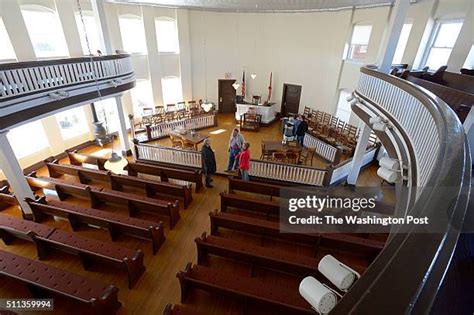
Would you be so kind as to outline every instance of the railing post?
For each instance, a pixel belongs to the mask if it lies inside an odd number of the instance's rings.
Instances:
[[[148,140],[152,140],[152,133],[151,126],[152,125],[148,124],[145,126],[146,130],[147,138]]]
[[[362,127],[357,143],[354,155],[353,160],[352,168],[347,178],[347,183],[354,186],[356,185],[360,170],[366,150],[371,131],[370,127],[367,124],[363,123]]]
[[[133,140],[134,148],[135,156],[135,160],[138,160],[139,158],[139,149],[138,151],[139,140],[138,140],[134,138]]]
[[[132,139],[135,139],[135,131],[134,116],[133,114],[129,114],[128,116],[130,124],[131,131],[131,135]]]

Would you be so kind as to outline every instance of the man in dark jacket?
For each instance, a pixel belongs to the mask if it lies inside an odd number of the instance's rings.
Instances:
[[[305,134],[308,130],[308,124],[305,120],[303,116],[299,115],[297,119],[300,121],[300,122],[296,131],[297,139],[297,140],[302,146],[304,140]]]
[[[214,152],[210,146],[210,139],[208,138],[204,140],[204,142],[201,154],[203,171],[205,176],[206,186],[206,187],[210,188],[214,187],[211,185],[212,179],[212,175],[215,174],[216,170],[216,163],[215,156]]]

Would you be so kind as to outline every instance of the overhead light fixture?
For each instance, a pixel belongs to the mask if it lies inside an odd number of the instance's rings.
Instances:
[[[331,255],[325,255],[320,261],[318,265],[318,270],[339,289],[346,292],[355,282],[359,277],[360,279],[360,274],[355,271],[351,268],[339,261]]]
[[[207,100],[201,104],[201,108],[203,108],[203,109],[206,113],[210,111],[214,106],[214,103],[210,102]]]
[[[252,72],[254,73],[251,73],[250,77],[251,75],[251,79],[255,79],[257,77],[256,73]]]
[[[128,164],[128,160],[127,159],[120,156],[115,152],[112,152],[111,157],[105,162],[104,167],[105,169],[110,171],[115,174],[121,174],[124,169]]]
[[[232,85],[236,91],[240,86],[240,84],[236,82],[232,84]]]
[[[299,286],[299,293],[318,313],[323,314],[328,314],[336,306],[337,302],[337,296],[341,296],[337,293],[324,284],[314,278],[315,277],[308,276],[302,280]]]

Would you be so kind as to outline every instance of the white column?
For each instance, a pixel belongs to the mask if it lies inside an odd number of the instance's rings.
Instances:
[[[353,162],[351,171],[350,171],[346,182],[350,185],[356,185],[363,159],[368,143],[371,131],[371,128],[366,124],[362,122],[361,130],[353,158]]]
[[[23,199],[28,198],[34,199],[34,195],[27,182],[23,174],[23,171],[16,157],[7,137],[7,131],[2,131],[0,134],[0,166],[10,185],[19,203],[21,208],[26,215],[33,214],[28,204]]]
[[[390,70],[400,35],[407,13],[410,4],[410,0],[397,0],[392,10],[390,18],[388,27],[386,31],[387,36],[385,36],[380,49],[379,58],[379,69],[387,74]]]
[[[129,119],[125,116],[124,112],[123,107],[121,96],[116,96],[115,98],[117,107],[117,111],[119,119],[120,124],[119,135],[121,146],[122,153],[123,155],[127,155],[131,153],[130,145],[128,137],[128,134],[126,126],[126,119]]]
[[[471,163],[474,164],[474,110],[472,107],[471,109],[463,124],[468,141],[470,149],[471,155]]]
[[[95,18],[98,25],[100,29],[102,34],[101,39],[103,41],[102,46],[105,47],[105,54],[112,55],[113,53],[110,34],[109,29],[107,22],[107,18],[105,10],[105,0],[94,0],[96,1],[91,1]]]
[[[84,55],[83,52],[80,39],[79,30],[76,25],[75,14],[75,9],[73,1],[56,1],[56,6],[59,18],[61,23],[69,53],[70,57],[80,57]],[[80,31],[83,31],[82,28]]]

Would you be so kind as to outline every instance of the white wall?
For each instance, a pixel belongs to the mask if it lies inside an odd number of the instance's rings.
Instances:
[[[217,103],[218,91],[217,81],[230,72],[237,81],[242,81],[242,71],[246,69],[247,95],[257,94],[266,99],[268,91],[269,75],[273,71],[273,101],[280,103],[283,83],[302,84],[301,104],[328,110],[333,98],[345,39],[350,11],[315,13],[280,14],[268,13],[233,13],[189,11],[193,95],[197,98],[206,98],[205,84],[207,80],[207,98]],[[249,77],[253,71],[258,75],[254,81]],[[332,26],[328,37],[328,25]],[[204,67],[207,57],[207,71]]]

